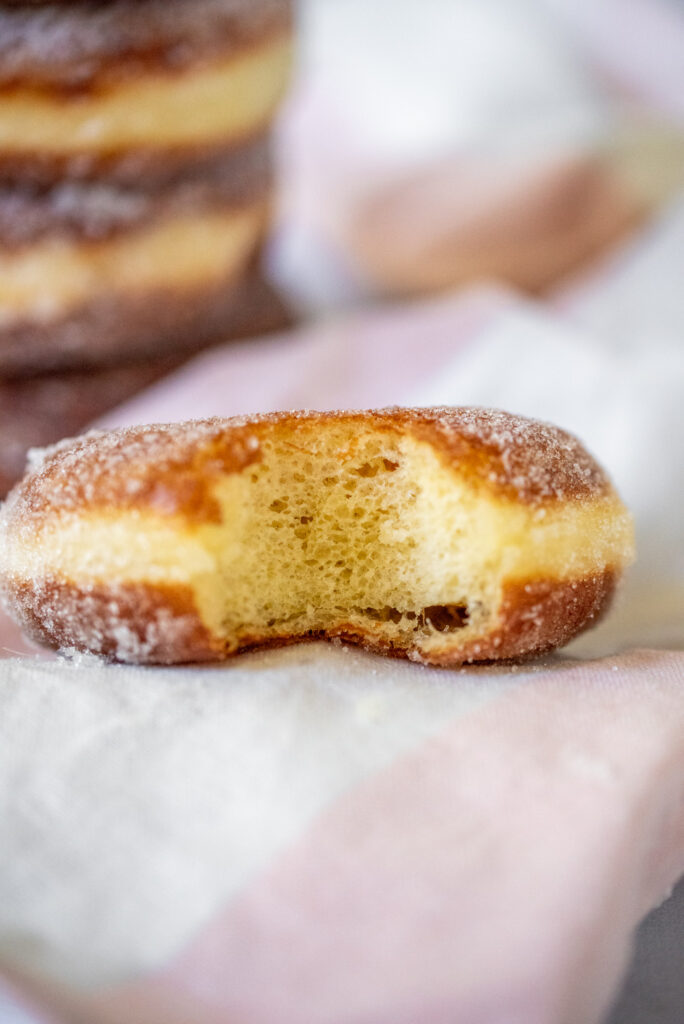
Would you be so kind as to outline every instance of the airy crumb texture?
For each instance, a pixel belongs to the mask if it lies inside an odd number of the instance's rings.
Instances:
[[[248,419],[214,420],[92,434],[35,456],[28,476],[9,498],[3,516],[2,578],[10,609],[35,638],[52,646],[90,651],[123,661],[158,663],[219,659],[242,650],[310,638],[337,637],[389,653],[441,665],[526,655],[557,646],[597,620],[607,607],[619,573],[632,556],[632,523],[605,475],[576,439],[553,427],[497,411],[477,409],[392,409],[362,413],[287,413]]]

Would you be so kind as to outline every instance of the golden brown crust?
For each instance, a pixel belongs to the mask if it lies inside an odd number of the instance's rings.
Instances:
[[[229,651],[203,627],[189,587],[136,584],[78,586],[55,580],[5,582],[5,598],[13,615],[33,641],[56,649],[95,653],[111,660],[146,664],[176,664],[223,660],[243,651],[277,647],[319,639],[337,639],[363,647],[369,651],[447,668],[464,664],[517,658],[543,653],[560,646],[598,621],[610,606],[617,579],[615,571],[609,570],[573,581],[538,580],[506,585],[497,628],[487,638],[460,644],[456,632],[449,647],[430,653],[389,641],[351,625],[340,624],[332,630],[283,635],[279,637],[242,636],[239,647]]]
[[[183,515],[188,522],[221,522],[220,507],[212,491],[219,475],[237,472],[260,460],[259,446],[253,443],[253,433],[246,427],[233,429],[228,436],[213,420],[191,424],[190,444],[179,447],[173,428],[146,426],[106,432],[95,431],[76,439],[63,442],[50,449],[46,459],[35,472],[30,473],[9,496],[5,508],[9,528],[42,524],[55,514],[95,507],[150,509],[160,515]]]
[[[114,661],[134,661],[140,664],[168,664],[215,661],[225,657],[222,648],[212,638],[200,620],[191,590],[177,585],[128,584],[109,587],[95,586],[76,586],[53,580],[6,584],[5,597],[9,609],[28,637],[38,644],[60,650],[97,654]]]
[[[604,472],[575,436],[553,425],[501,411],[477,408],[394,410],[394,415],[416,435],[434,445],[442,454],[446,462],[463,468],[475,480],[499,495],[529,505],[595,498],[612,492],[611,483]]]
[[[90,0],[64,3],[3,5],[0,9],[0,91],[19,86],[72,94],[99,90],[119,81],[154,72],[173,73],[194,65],[242,51],[273,35],[292,29],[292,0],[108,0],[107,4]]]
[[[578,440],[556,427],[499,411],[474,408],[388,409],[375,411],[328,413],[303,412],[274,414],[252,418],[214,419],[178,424],[135,427],[119,431],[94,433],[73,441],[68,441],[47,452],[41,466],[26,477],[12,495],[8,506],[9,524],[39,524],[57,514],[102,506],[111,509],[152,507],[158,515],[184,515],[190,521],[215,521],[219,510],[211,494],[217,475],[238,472],[260,459],[263,438],[284,431],[294,436],[299,425],[344,420],[358,424],[359,430],[409,434],[432,445],[447,463],[491,494],[530,506],[595,499],[613,492],[608,478]]]

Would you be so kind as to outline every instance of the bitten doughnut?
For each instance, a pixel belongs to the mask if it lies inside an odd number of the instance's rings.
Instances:
[[[113,0],[107,3],[78,3],[0,7],[0,179],[48,184],[64,178],[104,178],[136,183],[183,171],[238,146],[262,132],[271,119],[289,78],[292,44],[292,0]]]
[[[89,652],[123,662],[159,664],[221,660],[240,651],[316,638],[338,638],[384,653],[442,666],[528,655],[557,647],[597,621],[607,608],[616,583],[633,552],[631,519],[604,473],[578,441],[558,428],[502,412],[464,408],[335,413],[283,413],[249,419],[221,419],[94,433],[46,451],[8,499],[2,513],[0,571],[5,600],[12,615],[34,639],[51,647]]]

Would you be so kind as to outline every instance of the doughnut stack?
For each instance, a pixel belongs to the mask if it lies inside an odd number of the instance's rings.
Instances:
[[[292,0],[7,0],[0,4],[0,399],[4,411],[17,407],[14,419],[0,409],[0,489],[21,471],[26,441],[42,445],[78,428],[204,346],[249,329],[244,312],[250,307],[261,329],[268,297],[256,277],[259,249],[267,231],[273,182],[269,141],[273,118],[287,85],[292,61]],[[12,426],[24,424],[15,438]]]

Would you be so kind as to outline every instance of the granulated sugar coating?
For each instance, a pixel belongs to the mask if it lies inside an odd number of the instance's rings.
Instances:
[[[212,520],[220,514],[211,490],[217,476],[229,472],[238,472],[258,457],[258,442],[246,427],[216,419],[182,424],[144,426],[109,432],[93,431],[75,440],[67,440],[49,448],[29,452],[30,485],[9,495],[6,514],[16,517],[12,510],[18,501],[17,514],[25,525],[57,512],[73,511],[86,506],[135,507],[148,503],[159,513],[171,515],[181,512],[189,518]]]
[[[246,649],[316,638],[340,638],[385,653],[437,665],[517,657],[557,647],[599,619],[608,606],[617,578],[632,556],[632,522],[603,472],[575,438],[551,426],[490,409],[394,409],[364,412],[296,412],[97,432],[33,455],[32,470],[10,496],[3,512],[0,575],[11,612],[35,638],[54,647],[89,651],[117,660],[153,663],[218,660]]]
[[[483,450],[492,462],[487,471],[489,481],[504,490],[514,493],[517,500],[533,503],[587,498],[610,490],[609,480],[602,469],[574,436],[552,425],[502,411],[476,408],[436,408],[414,411],[426,424],[433,421],[456,456],[464,442],[469,442],[473,449]]]

